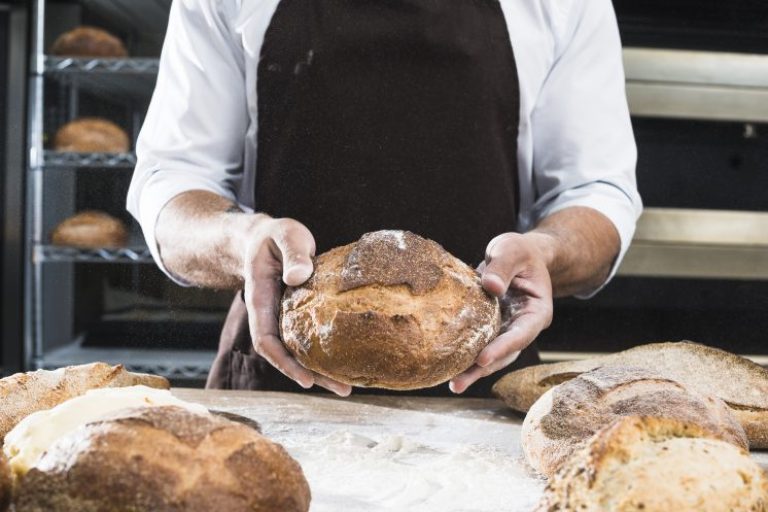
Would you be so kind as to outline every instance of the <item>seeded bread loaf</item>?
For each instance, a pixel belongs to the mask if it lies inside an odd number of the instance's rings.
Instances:
[[[448,253],[437,243],[404,231],[379,231],[364,235],[358,242],[331,250],[316,258],[314,274],[304,286],[287,289],[282,300],[280,325],[284,343],[301,364],[316,372],[351,385],[405,390],[429,387],[446,381],[470,367],[479,353],[499,331],[501,318],[498,301],[483,290],[478,272]]]

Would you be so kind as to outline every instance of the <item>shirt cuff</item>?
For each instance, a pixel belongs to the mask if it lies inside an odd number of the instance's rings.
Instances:
[[[190,287],[192,284],[170,272],[163,263],[156,237],[156,224],[161,211],[167,203],[180,194],[194,190],[208,191],[237,202],[232,192],[219,183],[191,176],[189,172],[173,171],[159,171],[152,174],[148,180],[144,183],[140,190],[137,205],[129,209],[140,224],[145,240],[153,258],[157,265],[172,281],[181,286]]]
[[[642,212],[642,203],[639,196],[631,197],[618,187],[606,182],[595,182],[581,187],[564,191],[553,201],[546,206],[537,216],[540,219],[566,208],[575,207],[587,207],[598,211],[610,220],[615,227],[619,235],[621,244],[619,252],[605,281],[595,289],[585,293],[575,295],[576,298],[583,299],[591,298],[610,282],[616,273],[630,245],[634,235],[637,220]]]

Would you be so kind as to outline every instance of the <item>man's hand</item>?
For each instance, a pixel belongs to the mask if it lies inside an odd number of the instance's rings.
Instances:
[[[528,346],[551,322],[553,313],[552,292],[546,248],[548,244],[547,235],[536,233],[525,234],[507,233],[494,238],[488,245],[485,260],[478,269],[481,273],[483,286],[487,292],[501,299],[503,320],[502,333],[484,348],[471,368],[451,380],[450,387],[454,393],[462,393],[477,380],[508,366],[517,358],[521,350]]]
[[[333,380],[304,368],[289,354],[280,338],[278,323],[280,301],[282,294],[281,279],[287,286],[299,286],[309,279],[313,271],[312,258],[315,252],[315,241],[308,229],[303,224],[291,219],[274,219],[259,214],[250,231],[244,234],[245,245],[243,263],[244,297],[247,309],[251,336],[256,352],[284,374],[307,389],[316,384],[342,396],[348,396],[351,392],[351,386]]]

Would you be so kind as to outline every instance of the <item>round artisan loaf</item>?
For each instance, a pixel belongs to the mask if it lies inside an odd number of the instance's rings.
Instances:
[[[448,253],[437,243],[404,231],[378,231],[363,235],[359,241],[327,252],[316,258],[314,274],[304,286],[286,289],[282,302],[280,326],[284,343],[302,365],[318,373],[351,385],[403,390],[430,387],[446,381],[470,367],[479,353],[498,332],[501,320],[499,302],[484,291],[476,271]]]
[[[95,211],[83,211],[61,222],[53,231],[51,236],[52,244],[57,245],[90,248],[115,248],[124,247],[128,240],[128,230],[121,221],[103,212]]]
[[[10,504],[12,492],[12,479],[10,467],[4,453],[0,452],[0,512],[5,512]]]
[[[622,418],[594,435],[587,445],[573,455],[549,482],[536,512],[570,511],[589,512],[645,512],[654,511],[699,512],[768,511],[768,481],[763,471],[744,449],[713,438],[712,434],[699,426],[672,419],[628,416]]]
[[[93,27],[81,26],[67,32],[59,36],[50,49],[51,55],[63,56],[120,58],[127,57],[128,53],[122,41],[105,30]]]
[[[670,418],[698,424],[718,438],[742,448],[749,448],[746,434],[735,416],[723,401],[715,397],[701,395],[689,387],[645,369],[630,367],[604,367],[585,373],[546,392],[530,409],[523,422],[521,434],[523,451],[531,467],[550,478],[566,460],[597,431],[623,416],[648,416]]]
[[[105,153],[127,153],[130,149],[130,140],[126,132],[116,124],[105,119],[84,117],[74,120],[62,126],[56,133],[54,139],[54,150],[62,152]]]
[[[61,438],[43,454],[27,473],[19,476],[15,501],[16,512],[209,512],[215,510],[234,512],[305,512],[309,509],[310,491],[300,466],[280,445],[272,442],[250,427],[215,416],[197,414],[176,406],[124,409],[107,418],[92,422]]]

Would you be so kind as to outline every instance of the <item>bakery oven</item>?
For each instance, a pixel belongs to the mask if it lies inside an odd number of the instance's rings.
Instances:
[[[586,352],[607,352],[654,340],[691,339],[751,356],[762,363],[768,362],[764,333],[768,327],[768,4],[760,0],[738,0],[727,2],[692,0],[614,0],[624,43],[628,93],[639,154],[637,177],[646,210],[640,222],[635,240],[617,278],[592,301],[560,300],[553,326],[539,339],[548,359],[581,357]]]

